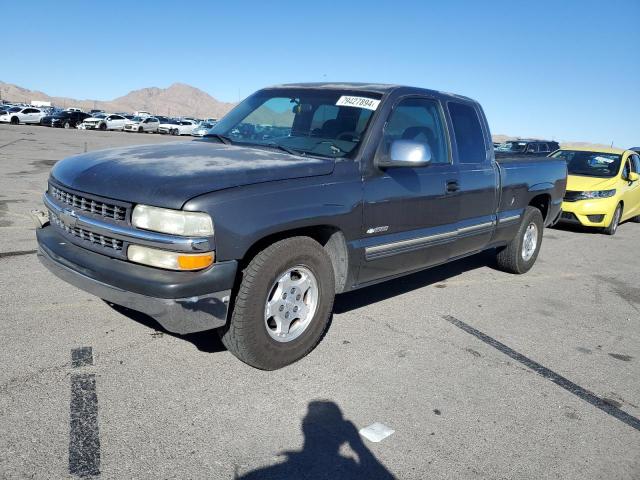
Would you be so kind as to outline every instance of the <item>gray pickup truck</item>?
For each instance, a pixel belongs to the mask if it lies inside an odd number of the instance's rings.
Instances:
[[[304,357],[318,344],[329,324],[335,295],[494,248],[500,268],[513,273],[527,273],[538,257],[544,228],[558,217],[566,183],[566,162],[550,158],[501,159],[496,163],[488,125],[480,104],[466,97],[413,87],[347,83],[284,85],[263,89],[247,98],[222,119],[203,140],[95,151],[66,159],[54,165],[44,197],[47,218],[37,232],[40,260],[59,278],[108,301],[152,316],[167,330],[180,334],[217,329],[226,347],[241,360],[260,369],[277,369]]]

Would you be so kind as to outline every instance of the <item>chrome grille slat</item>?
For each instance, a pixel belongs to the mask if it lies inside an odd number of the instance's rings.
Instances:
[[[126,207],[93,199],[82,195],[69,192],[52,184],[50,186],[50,194],[53,198],[62,203],[77,209],[99,215],[106,218],[118,221],[125,221],[127,217],[127,213],[128,209]]]
[[[51,211],[49,211],[49,219],[52,224],[69,234],[82,240],[90,243],[96,245],[98,244],[107,249],[113,250],[115,252],[122,252],[124,242],[121,240],[95,233],[80,227],[70,227],[66,225]]]

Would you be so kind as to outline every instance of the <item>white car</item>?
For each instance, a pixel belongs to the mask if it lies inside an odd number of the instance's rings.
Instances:
[[[124,116],[116,114],[98,114],[96,115],[85,119],[80,127],[82,129],[115,130],[122,130],[128,121]]]
[[[140,132],[138,133],[147,132],[145,133],[153,132],[157,132],[159,125],[159,120],[154,117],[144,117],[136,116],[131,120],[127,122],[124,126],[123,131],[128,132]]]
[[[196,122],[190,120],[186,120],[177,120],[171,121],[167,123],[163,123],[159,125],[158,132],[162,134],[183,135],[191,135],[193,131],[196,127]]]
[[[211,129],[215,126],[215,123],[204,121],[203,121],[195,127],[191,134],[193,136],[198,137],[202,137],[207,134],[208,134]]]
[[[41,108],[26,107],[12,112],[7,112],[6,114],[0,115],[0,122],[9,123],[16,125],[21,123],[30,124],[39,124],[41,118],[45,116],[45,112]]]

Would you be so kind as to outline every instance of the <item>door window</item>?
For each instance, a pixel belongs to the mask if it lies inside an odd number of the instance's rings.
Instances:
[[[486,159],[486,148],[483,131],[476,111],[473,107],[468,105],[454,102],[449,102],[448,106],[452,121],[455,139],[458,151],[459,163],[483,163]]]
[[[431,151],[432,163],[437,164],[449,163],[449,157],[443,119],[439,105],[435,100],[420,98],[408,98],[400,102],[392,112],[385,127],[382,141],[377,155],[388,156],[392,142],[400,139],[417,141],[428,145]]]
[[[548,153],[549,152],[549,148],[547,144],[545,143],[540,143],[538,146],[538,152],[544,153]]]
[[[634,154],[630,156],[630,166],[631,172],[640,173],[640,156]]]

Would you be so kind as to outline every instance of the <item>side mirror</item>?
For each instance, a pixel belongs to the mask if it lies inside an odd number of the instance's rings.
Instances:
[[[432,160],[432,154],[430,146],[426,143],[410,140],[401,139],[392,141],[389,157],[378,161],[378,167],[382,168],[399,167],[424,167],[430,165]]]
[[[640,175],[638,173],[634,172],[629,172],[627,179],[630,182],[634,182],[639,180],[640,179]]]

